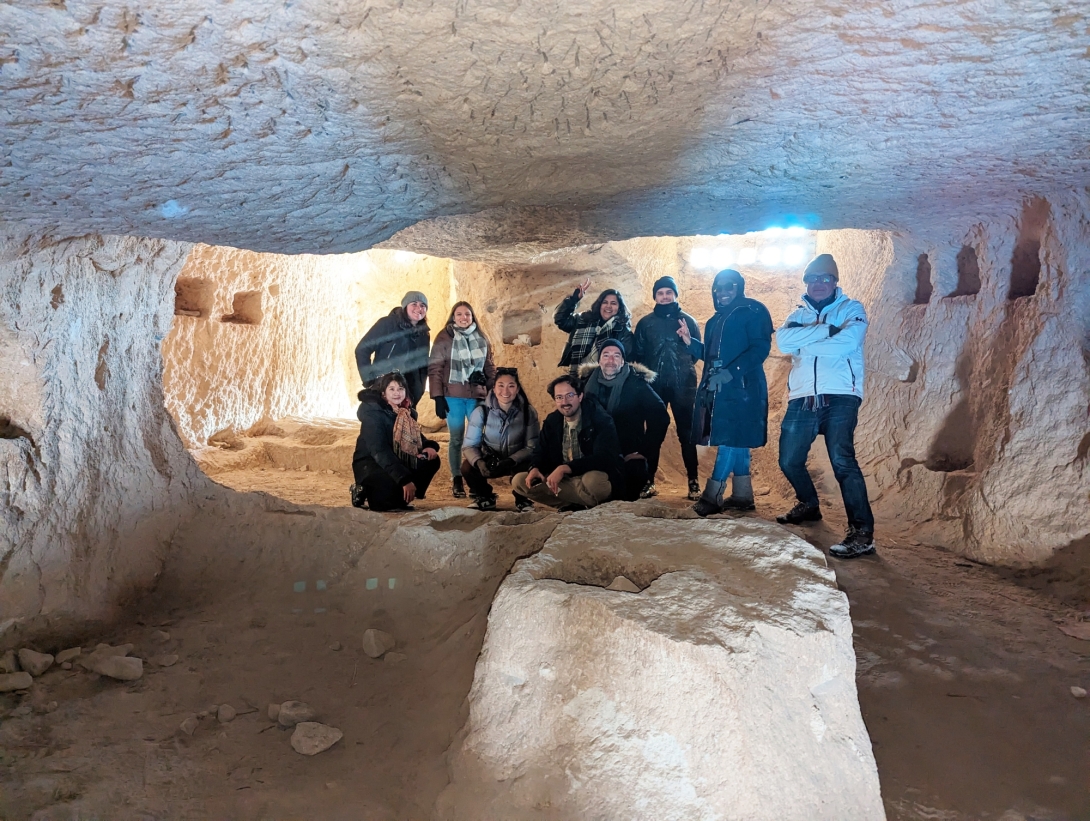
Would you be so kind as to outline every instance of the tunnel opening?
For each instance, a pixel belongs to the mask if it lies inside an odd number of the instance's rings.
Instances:
[[[1024,203],[1019,228],[1019,234],[1012,253],[1010,280],[1008,299],[1012,300],[1032,296],[1036,293],[1040,279],[1041,269],[1041,242],[1046,229],[1050,213],[1050,206],[1047,200],[1040,198],[1034,198]]]
[[[972,296],[978,294],[981,288],[980,268],[976,249],[969,245],[964,245],[959,251],[956,257],[956,264],[957,278],[955,288],[947,297]]]
[[[924,305],[930,303],[933,291],[932,277],[932,269],[928,255],[924,253],[919,255],[917,259],[916,276],[916,287],[913,303],[919,305]]]

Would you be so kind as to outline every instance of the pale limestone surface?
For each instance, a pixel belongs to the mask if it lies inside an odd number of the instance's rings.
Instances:
[[[858,708],[849,606],[820,552],[776,525],[750,520],[724,521],[656,519],[653,504],[611,505],[565,518],[538,554],[517,563],[496,596],[470,696],[470,718],[451,750],[451,785],[439,799],[436,816],[442,820],[614,818],[872,821],[885,817],[869,737]],[[637,594],[606,590],[610,580],[621,573],[645,589]]]

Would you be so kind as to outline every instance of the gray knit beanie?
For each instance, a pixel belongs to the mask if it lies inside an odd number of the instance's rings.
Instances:
[[[404,296],[401,302],[401,306],[403,309],[408,307],[409,304],[413,302],[419,302],[424,304],[427,309],[428,305],[428,301],[426,296],[420,291],[409,291]]]

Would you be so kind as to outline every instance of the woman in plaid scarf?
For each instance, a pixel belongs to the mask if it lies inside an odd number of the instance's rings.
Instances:
[[[351,489],[353,506],[362,507],[367,503],[373,511],[407,510],[415,498],[424,498],[428,487],[439,467],[438,444],[422,436],[408,393],[408,382],[401,373],[395,372],[383,376],[374,388],[361,391],[358,396],[361,403],[356,413],[362,424],[353,459],[354,484]]]
[[[554,315],[554,321],[557,327],[569,333],[569,338],[559,363],[559,367],[568,367],[571,375],[577,375],[580,366],[585,360],[592,359],[596,346],[606,339],[616,339],[623,346],[626,361],[634,355],[633,334],[631,328],[631,316],[620,293],[615,289],[608,289],[602,292],[592,305],[589,311],[575,313],[576,307],[592,283],[587,279],[559,304]]]
[[[461,471],[461,450],[468,417],[488,392],[494,381],[496,370],[493,359],[492,347],[475,322],[475,314],[468,302],[455,303],[445,328],[437,334],[431,353],[428,369],[429,392],[435,402],[437,417],[446,420],[450,436],[448,457],[452,478],[452,493],[455,498],[465,498],[466,494]]]

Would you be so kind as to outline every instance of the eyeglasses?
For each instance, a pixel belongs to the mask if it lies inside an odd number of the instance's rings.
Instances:
[[[580,395],[574,392],[570,392],[568,393],[554,396],[554,400],[557,402],[565,401],[569,401]]]
[[[817,276],[811,276],[804,278],[804,282],[808,284],[811,283],[816,283],[829,284],[837,281],[834,277],[827,275],[819,275]]]

